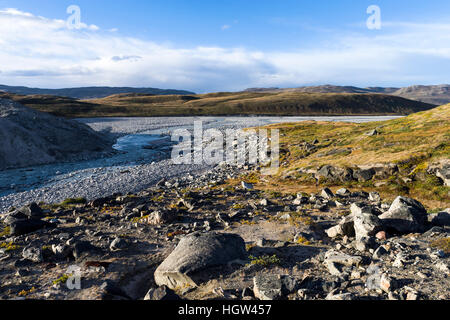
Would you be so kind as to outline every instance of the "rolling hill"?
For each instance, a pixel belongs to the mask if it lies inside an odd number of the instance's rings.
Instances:
[[[244,91],[251,92],[298,92],[321,93],[376,93],[387,94],[432,104],[439,105],[450,103],[450,85],[443,84],[441,85],[433,85],[427,86],[419,85],[402,88],[385,87],[374,87],[362,88],[351,86],[338,86],[332,85],[310,86],[294,88],[287,88],[283,89],[279,88],[250,88]]]
[[[77,99],[90,99],[101,98],[116,94],[125,93],[136,93],[162,95],[179,94],[181,95],[186,94],[193,94],[193,92],[182,90],[167,89],[147,88],[117,87],[85,87],[75,88],[53,89],[47,89],[33,88],[18,86],[12,86],[0,85],[0,91],[24,95],[52,95]]]
[[[113,95],[102,99],[82,100],[53,96],[37,95],[26,96],[2,93],[0,97],[9,98],[22,104],[40,111],[46,112],[59,116],[75,118],[84,117],[115,117],[172,116],[243,115],[274,115],[295,116],[340,115],[344,116],[353,115],[404,115],[430,109],[435,106],[394,96],[379,94],[343,93],[315,93],[283,91],[284,92],[261,92],[213,93],[198,95],[163,95],[125,94]]]

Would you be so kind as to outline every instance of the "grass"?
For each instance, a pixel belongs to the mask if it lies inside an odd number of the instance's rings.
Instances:
[[[422,202],[429,208],[440,207],[447,207],[450,200],[450,188],[443,185],[441,180],[434,175],[427,173],[428,165],[439,160],[450,158],[450,103],[427,111],[416,113],[406,117],[387,121],[364,123],[309,122],[276,124],[265,127],[280,130],[280,143],[281,157],[286,163],[274,175],[266,176],[264,183],[256,183],[254,188],[275,194],[290,194],[300,192],[316,192],[325,186],[335,189],[342,187],[379,192],[383,198],[390,200],[399,195],[410,196]],[[346,183],[322,180],[317,181],[313,174],[305,173],[305,169],[317,169],[324,165],[330,165],[343,168],[377,164],[375,163],[390,163],[398,166],[400,172],[384,179],[378,178],[365,182],[352,181]],[[305,156],[301,146],[303,142],[309,142],[318,139],[315,151]],[[376,128],[382,135],[368,136],[364,134]],[[406,177],[414,179],[411,183],[405,183],[400,177]],[[375,182],[383,181],[386,185],[375,187]],[[351,150],[351,152],[332,152],[341,149]]]
[[[15,244],[12,242],[1,242],[0,244],[0,248],[6,249],[5,250],[5,252],[8,252],[17,250],[21,248],[20,246]]]
[[[449,254],[450,252],[450,237],[446,237],[441,239],[435,240],[431,242],[431,247],[434,248],[442,250],[445,254]]]
[[[338,115],[346,116],[350,115],[375,114],[381,115],[390,114],[407,114],[431,108],[433,105],[397,97],[380,94],[324,93],[286,92],[223,92],[197,95],[156,95],[134,94],[119,94],[100,99],[82,101],[68,98],[41,95],[25,96],[10,94],[1,94],[5,97],[11,98],[25,105],[38,110],[60,116],[75,118],[84,117],[124,117],[159,116],[200,116],[223,115]]]
[[[84,198],[69,198],[60,203],[63,206],[75,205],[80,204],[86,204],[87,202],[88,201]]]
[[[251,255],[252,256],[249,256],[250,261],[250,265],[257,265],[266,267],[268,266],[275,265],[279,265],[281,264],[281,260],[275,255],[270,256],[266,255],[255,257]]]
[[[64,274],[64,275],[57,279],[52,282],[55,285],[66,283],[67,281],[67,280],[72,276],[68,274]]]

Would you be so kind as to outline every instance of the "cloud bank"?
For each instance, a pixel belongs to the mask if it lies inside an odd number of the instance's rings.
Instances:
[[[450,72],[450,24],[421,24],[393,22],[384,23],[382,32],[368,33],[360,28],[360,32],[351,34],[335,34],[316,49],[300,49],[293,51],[261,51],[244,48],[198,47],[182,48],[119,35],[115,32],[104,30],[94,25],[83,25],[80,30],[69,30],[64,20],[48,19],[15,9],[0,10],[0,48],[0,84],[23,85],[52,88],[78,86],[145,86],[186,89],[201,92],[214,91],[239,90],[249,87],[287,87],[314,84],[389,85],[429,84],[447,83]]]

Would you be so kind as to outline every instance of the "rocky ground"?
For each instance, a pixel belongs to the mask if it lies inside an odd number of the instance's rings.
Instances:
[[[136,300],[199,299],[255,300],[287,299],[294,300],[325,299],[333,300],[366,299],[414,300],[419,299],[450,299],[449,260],[450,208],[440,212],[428,212],[418,201],[400,196],[393,201],[385,201],[376,192],[367,193],[362,190],[324,189],[314,193],[293,194],[258,190],[244,178],[259,168],[220,165],[200,176],[187,176],[170,180],[162,180],[155,186],[134,194],[120,194],[91,201],[73,198],[58,205],[34,204],[3,214],[0,239],[0,298],[5,299],[128,299]],[[240,182],[231,185],[230,180]]]

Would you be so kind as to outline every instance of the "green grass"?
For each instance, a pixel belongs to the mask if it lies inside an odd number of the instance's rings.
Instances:
[[[275,255],[270,256],[266,255],[262,255],[264,256],[255,257],[253,256],[249,256],[250,261],[251,259],[250,265],[258,265],[266,267],[269,266],[273,265],[277,265],[281,264],[281,260]]]

